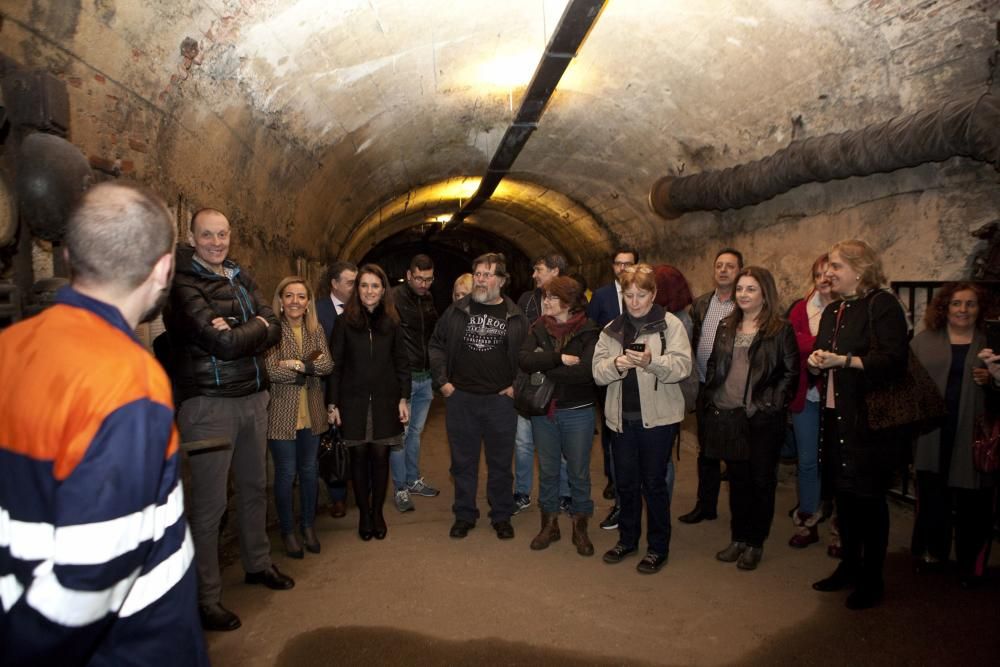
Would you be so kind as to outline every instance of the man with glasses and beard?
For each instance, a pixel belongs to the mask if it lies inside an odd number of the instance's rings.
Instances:
[[[518,364],[518,354],[528,329],[527,319],[513,301],[500,293],[508,278],[504,255],[488,252],[472,262],[473,292],[449,306],[438,322],[430,342],[430,363],[433,384],[447,400],[446,427],[450,446],[455,493],[453,508],[455,521],[449,533],[452,538],[465,538],[479,517],[476,499],[481,441],[484,445],[488,472],[487,491],[491,524],[499,539],[512,539],[515,533],[509,520],[514,510],[511,467],[517,420],[512,387]]]
[[[160,664],[208,665],[204,642],[195,606],[196,588],[192,540],[184,515],[184,496],[179,480],[180,457],[170,384],[165,372],[132,333],[138,323],[154,318],[170,286],[176,231],[161,199],[140,187],[107,183],[89,190],[68,220],[65,243],[73,280],[58,291],[55,305],[38,315],[16,324],[0,334],[0,482],[0,531],[7,555],[0,559],[0,589],[3,605],[0,639],[4,665]]]

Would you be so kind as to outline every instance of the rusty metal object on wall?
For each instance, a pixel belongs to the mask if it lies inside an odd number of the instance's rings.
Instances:
[[[883,173],[960,156],[990,163],[1000,171],[1000,98],[990,92],[946,104],[938,109],[902,116],[858,130],[826,135],[794,142],[776,153],[760,160],[717,171],[712,171],[681,177],[662,177],[654,183],[649,194],[649,203],[654,212],[665,218],[672,219],[690,211],[734,209],[763,202],[803,184]]]
[[[56,242],[61,239],[69,213],[94,179],[87,158],[72,143],[51,134],[35,133],[27,136],[18,148],[16,183],[16,190],[20,213],[36,237]]]

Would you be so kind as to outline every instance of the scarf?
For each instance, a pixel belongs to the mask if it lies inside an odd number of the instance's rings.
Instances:
[[[554,339],[556,352],[560,352],[569,340],[583,325],[587,320],[587,316],[584,310],[572,315],[564,322],[558,322],[553,316],[541,316],[542,323],[549,335]]]

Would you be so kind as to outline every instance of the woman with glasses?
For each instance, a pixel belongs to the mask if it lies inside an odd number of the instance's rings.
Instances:
[[[666,483],[667,467],[678,427],[685,414],[684,398],[679,384],[692,370],[691,348],[684,325],[654,301],[657,292],[654,269],[646,263],[624,268],[619,277],[625,310],[605,327],[598,338],[593,361],[594,380],[599,385],[606,386],[605,420],[612,433],[612,454],[621,509],[619,521],[620,541],[602,557],[606,563],[614,564],[637,552],[640,538],[643,498],[647,508],[647,554],[636,567],[641,574],[657,573],[667,563],[670,540],[670,501]]]
[[[320,553],[320,544],[313,527],[317,496],[317,455],[320,436],[329,428],[323,409],[323,392],[320,377],[329,374],[333,367],[324,332],[318,321],[312,292],[304,279],[297,276],[283,278],[275,291],[273,303],[274,311],[280,314],[281,342],[267,350],[265,364],[270,381],[270,402],[268,408],[268,438],[275,469],[274,496],[286,555],[293,558],[304,558],[304,552],[295,530],[293,511],[293,483],[298,473],[300,496],[300,527],[306,551]]]
[[[712,351],[707,364],[705,385],[700,398],[704,403],[703,445],[707,456],[725,460],[730,487],[731,543],[715,556],[720,562],[735,562],[743,571],[756,569],[762,557],[764,542],[768,536],[774,513],[778,461],[787,423],[787,409],[798,386],[799,362],[795,333],[781,315],[775,283],[768,270],[750,265],[739,272],[734,292],[737,308],[719,323]]]
[[[532,550],[542,550],[561,538],[558,522],[560,508],[560,464],[565,459],[570,495],[570,512],[573,528],[572,541],[579,555],[593,556],[594,548],[588,535],[588,519],[593,513],[590,476],[590,457],[595,421],[595,390],[591,368],[595,347],[600,331],[586,316],[586,302],[582,286],[572,278],[558,276],[546,282],[542,304],[542,315],[532,326],[519,353],[519,367],[526,373],[543,373],[556,386],[546,415],[531,417],[532,432],[539,462],[539,503],[541,510],[541,530],[529,545]]]
[[[383,509],[388,483],[390,449],[402,447],[404,424],[409,421],[410,372],[398,315],[385,273],[379,265],[367,264],[359,269],[355,290],[346,304],[343,315],[335,321],[331,344],[334,368],[327,386],[328,419],[340,428],[342,437],[350,452],[352,480],[359,512],[359,535],[362,540],[385,539],[387,532]]]

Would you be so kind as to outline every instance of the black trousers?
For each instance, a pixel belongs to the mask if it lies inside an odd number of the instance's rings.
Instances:
[[[479,516],[476,500],[481,447],[485,451],[487,470],[487,496],[490,507],[489,517],[493,522],[509,520],[514,510],[512,461],[514,453],[517,417],[512,398],[497,394],[479,395],[457,390],[446,400],[446,425],[451,455],[451,473],[454,481],[455,497],[452,510],[456,518],[475,523]]]
[[[698,485],[697,490],[697,507],[703,512],[709,514],[717,514],[717,508],[721,485],[721,459],[706,457],[703,453],[704,438],[701,426],[704,422],[704,411],[700,406],[697,411],[698,437],[700,446],[697,464]]]
[[[785,414],[777,415],[766,415],[756,414],[749,419],[750,429],[750,454],[747,460],[726,460],[729,483],[729,501],[731,516],[731,541],[743,542],[759,548],[768,537],[774,514],[778,464],[785,433]]]
[[[856,579],[858,586],[872,590],[880,590],[884,587],[883,572],[888,542],[889,524],[889,512],[885,494],[871,496],[842,491],[837,491],[836,496],[838,523],[842,546],[843,564]]]
[[[984,576],[992,542],[994,488],[974,489],[964,489],[947,486],[947,474],[924,471],[917,471],[917,508],[911,545],[913,556],[920,557],[925,552],[942,561],[947,561],[950,555],[953,534],[955,545],[955,554],[960,576]]]

